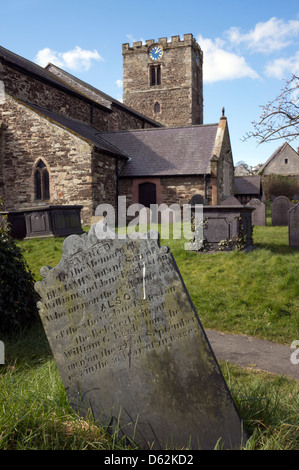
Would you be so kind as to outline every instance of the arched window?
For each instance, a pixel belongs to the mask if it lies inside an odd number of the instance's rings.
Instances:
[[[159,65],[157,66],[150,66],[150,86],[161,85],[161,66]]]
[[[35,198],[38,200],[45,200],[50,199],[49,182],[49,173],[45,164],[42,160],[39,160],[35,168],[34,178],[35,190]]]

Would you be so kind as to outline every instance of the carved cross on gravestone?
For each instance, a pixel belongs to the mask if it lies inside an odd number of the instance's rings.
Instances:
[[[112,431],[128,437],[143,449],[185,448],[189,445],[194,449],[213,449],[219,439],[224,448],[239,448],[242,444],[243,435],[242,423],[196,312],[171,254],[166,247],[160,247],[157,239],[150,231],[146,239],[118,239],[113,232],[98,222],[86,235],[69,237],[64,241],[62,259],[54,269],[42,268],[41,272],[44,279],[36,284],[36,289],[42,298],[38,305],[42,321],[65,388],[72,406],[83,415],[91,411],[97,421]],[[112,238],[102,239],[105,233]]]

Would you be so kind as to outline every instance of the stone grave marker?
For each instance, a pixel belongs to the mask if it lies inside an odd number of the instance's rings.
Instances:
[[[291,247],[298,248],[299,250],[299,203],[298,203],[288,211],[288,217],[289,239],[289,246]]]
[[[199,194],[194,194],[189,201],[189,204],[192,205],[198,204],[207,205],[207,201],[204,197],[203,195]]]
[[[247,206],[254,207],[255,209],[252,214],[252,225],[263,226],[267,225],[266,224],[266,207],[264,203],[262,202],[257,198],[252,198],[251,201],[246,204]]]
[[[273,226],[287,226],[288,224],[288,212],[290,208],[294,206],[294,204],[285,196],[277,196],[271,206],[272,227]]]
[[[193,449],[213,449],[219,439],[224,448],[240,448],[246,435],[242,427],[242,423],[217,362],[173,258],[167,247],[161,247],[151,231],[143,239],[118,237],[100,221],[82,236],[72,235],[64,241],[62,257],[58,265],[52,269],[44,267],[40,270],[44,279],[35,285],[41,299],[38,305],[41,318],[66,391],[72,407],[84,416],[91,411],[98,423],[107,426],[108,430],[130,439],[142,449],[181,449],[189,446]]]
[[[230,197],[226,198],[226,199],[222,201],[220,205],[222,206],[227,205],[241,205],[241,204],[237,198],[233,197]]]

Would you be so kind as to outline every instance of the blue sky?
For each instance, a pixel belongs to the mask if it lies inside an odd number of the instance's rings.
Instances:
[[[228,119],[234,162],[243,160],[250,165],[264,163],[282,141],[259,145],[253,139],[242,143],[242,137],[252,129],[251,122],[257,120],[261,113],[260,106],[278,95],[292,72],[299,74],[299,0],[263,0],[247,2],[238,0],[214,1],[191,0],[164,2],[160,0],[145,1],[59,0],[10,0],[6,2],[1,0],[1,10],[0,45],[43,66],[51,61],[78,77],[117,99],[122,100],[122,43],[180,35],[192,33],[204,51],[204,123],[218,122],[223,105]],[[290,143],[295,150],[299,144],[299,139]]]

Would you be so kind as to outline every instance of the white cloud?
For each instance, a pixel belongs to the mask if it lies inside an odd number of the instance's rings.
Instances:
[[[35,58],[35,62],[40,66],[44,67],[50,62],[56,65],[61,68],[69,69],[75,71],[86,71],[90,68],[92,60],[103,60],[102,58],[96,50],[91,51],[82,49],[78,45],[72,50],[64,52],[59,52],[52,50],[49,48],[45,48],[39,51],[38,52]]]
[[[294,37],[298,36],[299,32],[299,20],[290,20],[286,22],[282,19],[273,17],[265,22],[261,22],[256,24],[255,28],[246,33],[242,34],[239,27],[231,27],[225,34],[232,45],[245,45],[250,50],[254,52],[267,53],[272,53],[270,52],[281,50],[291,44]]]
[[[287,58],[280,58],[268,63],[265,68],[265,74],[267,77],[271,77],[280,79],[284,79],[289,78],[291,74],[299,75],[299,51],[297,51],[295,55],[291,57]]]
[[[119,80],[115,80],[117,81],[115,82],[118,88],[122,88],[123,87],[123,83],[122,80],[118,79]]]
[[[141,41],[144,46],[146,42],[142,36],[140,39],[136,39],[132,34],[126,34],[127,39],[128,37],[129,43],[132,43]]]
[[[210,39],[204,39],[202,36],[198,37],[198,41],[204,53],[203,76],[203,80],[206,82],[213,82],[225,80],[230,80],[248,77],[254,79],[259,77],[257,73],[247,64],[245,58],[236,54],[229,52],[224,49],[225,42],[217,38],[214,42]]]

